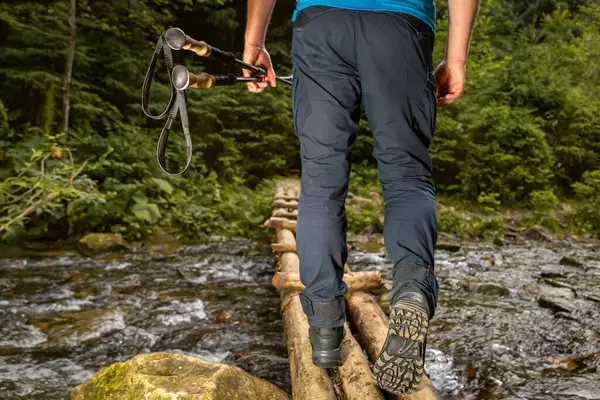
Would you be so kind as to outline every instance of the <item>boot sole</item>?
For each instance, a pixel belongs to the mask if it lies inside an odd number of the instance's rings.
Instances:
[[[332,350],[321,351],[317,350],[312,350],[312,356],[313,364],[321,368],[332,368],[341,367],[343,364],[341,354],[341,345],[339,348]]]
[[[373,371],[374,378],[379,387],[395,394],[405,394],[414,391],[421,382],[424,371],[424,352],[429,320],[428,314],[419,304],[409,300],[400,300],[392,307],[390,316],[388,334],[380,355],[374,364]]]

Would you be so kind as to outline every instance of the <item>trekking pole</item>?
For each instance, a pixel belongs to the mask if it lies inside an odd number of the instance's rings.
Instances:
[[[213,75],[206,73],[201,73],[199,76],[191,72],[185,67],[181,65],[178,65],[173,68],[172,75],[172,83],[176,90],[185,90],[189,88],[209,88],[217,86],[232,86],[240,82],[260,82],[264,81],[264,76],[240,77],[236,76],[233,74],[217,75]]]
[[[187,35],[180,28],[170,28],[165,33],[165,39],[169,47],[174,50],[189,50],[201,57],[206,57],[218,60],[224,63],[234,63],[258,75],[262,76],[266,75],[266,70],[259,66],[254,66],[236,58],[233,53],[224,51],[210,45],[203,41],[196,40]],[[276,79],[291,86],[292,79],[291,75],[286,77],[276,77]],[[232,85],[237,82],[250,81],[239,78],[230,85]],[[226,86],[229,84],[219,84],[216,86]]]

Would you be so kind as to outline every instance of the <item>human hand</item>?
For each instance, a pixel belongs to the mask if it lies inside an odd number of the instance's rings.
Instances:
[[[246,42],[243,55],[243,61],[254,66],[260,66],[265,69],[267,73],[264,81],[260,82],[247,82],[248,90],[254,93],[260,93],[269,85],[275,88],[276,82],[275,74],[269,54],[263,46],[254,45]],[[243,74],[246,78],[252,76],[251,72],[243,68]]]
[[[464,60],[444,60],[437,68],[434,74],[435,80],[437,105],[441,107],[452,103],[458,99],[463,92],[465,80],[465,72],[466,68]]]

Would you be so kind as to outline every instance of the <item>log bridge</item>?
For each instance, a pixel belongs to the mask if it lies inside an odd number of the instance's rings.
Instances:
[[[265,223],[265,227],[275,229],[276,233],[275,238],[271,246],[276,258],[276,272],[273,278],[273,284],[280,291],[282,311],[289,358],[292,390],[292,399],[297,400],[381,400],[390,398],[406,400],[436,400],[441,399],[428,377],[424,377],[417,391],[407,395],[391,396],[383,393],[374,382],[369,361],[374,362],[378,356],[387,336],[387,317],[369,290],[381,290],[382,284],[381,274],[377,271],[361,272],[352,273],[347,265],[344,279],[348,287],[346,302],[349,313],[350,321],[345,324],[345,338],[342,344],[344,363],[342,367],[333,369],[322,369],[312,365],[311,346],[308,335],[308,322],[302,310],[298,295],[304,289],[299,277],[299,260],[297,255],[295,234],[300,186],[297,180],[285,180],[277,182],[273,204],[272,215]],[[354,338],[353,330],[357,333],[360,343]]]

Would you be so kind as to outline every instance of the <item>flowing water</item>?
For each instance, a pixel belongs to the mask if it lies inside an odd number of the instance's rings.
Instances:
[[[76,255],[38,257],[17,255],[0,259],[0,399],[66,399],[73,387],[91,377],[99,368],[141,353],[159,351],[179,352],[214,361],[234,364],[285,389],[289,389],[289,372],[277,291],[269,284],[273,271],[271,255],[260,245],[247,241],[232,241],[223,243],[187,247],[182,253],[166,256],[141,253],[115,254],[93,258]],[[427,351],[427,371],[445,399],[600,399],[600,303],[583,299],[582,294],[600,296],[600,250],[595,246],[574,244],[546,248],[522,245],[501,247],[485,244],[469,244],[456,253],[437,252],[437,266],[441,292],[439,309],[433,323]],[[381,270],[388,279],[391,266],[376,248],[374,252],[352,251],[350,261],[353,270]],[[537,281],[540,275],[575,286],[575,290],[555,287]],[[583,264],[578,266],[560,265],[562,256],[570,256]]]

